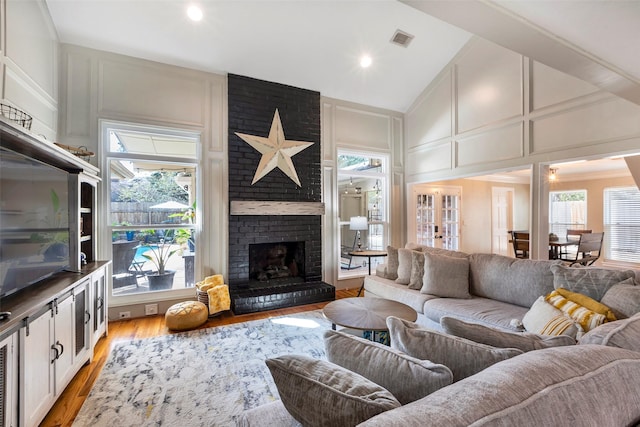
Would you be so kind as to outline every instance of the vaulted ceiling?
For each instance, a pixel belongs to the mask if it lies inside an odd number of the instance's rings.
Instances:
[[[191,22],[185,14],[189,1],[178,0],[45,0],[62,43],[73,44],[216,73],[233,73],[318,91],[324,96],[405,112],[416,98],[468,40],[475,34],[590,82],[640,105],[640,1],[597,1],[550,1],[382,0],[346,0],[250,1],[194,0],[203,10],[203,20]],[[407,47],[391,44],[390,39],[398,28],[415,37]],[[367,68],[360,68],[359,59],[364,53],[371,56],[372,64]]]

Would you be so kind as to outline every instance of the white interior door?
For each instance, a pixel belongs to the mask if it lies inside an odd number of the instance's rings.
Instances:
[[[513,207],[514,189],[510,187],[492,187],[492,253],[506,256],[510,255],[509,232],[512,228],[513,222]]]
[[[457,187],[438,187],[422,186],[415,186],[413,190],[414,234],[415,242],[422,245],[458,251],[460,243],[460,215],[461,189]]]

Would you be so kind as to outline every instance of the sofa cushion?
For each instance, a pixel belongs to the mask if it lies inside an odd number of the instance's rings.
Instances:
[[[397,272],[399,264],[398,253],[398,249],[391,246],[387,246],[387,259],[386,266],[387,268],[384,276],[383,277],[388,279],[393,280],[397,279]]]
[[[462,319],[470,322],[479,323],[506,330],[513,330],[511,323],[512,319],[522,319],[528,310],[528,308],[484,298],[473,297],[469,299],[437,298],[433,298],[424,302],[424,315],[431,320],[439,324],[442,317],[447,315]]]
[[[566,335],[554,336],[547,336],[526,332],[516,332],[504,331],[475,323],[470,323],[454,317],[444,316],[441,320],[441,325],[446,333],[495,347],[506,348],[516,348],[524,352],[546,348],[560,346],[572,345],[576,344],[576,340]]]
[[[408,289],[407,286],[395,283],[395,281],[381,278],[376,276],[365,276],[364,283],[365,295],[368,296],[372,294],[378,297],[397,301],[408,305],[419,313],[423,313],[424,308],[424,304],[427,300],[438,298],[431,295],[422,294],[415,290]]]
[[[573,268],[562,265],[555,265],[551,267],[554,278],[553,283],[555,289],[560,288],[564,288],[570,291],[586,295],[595,300],[600,301],[608,290],[613,286],[629,278],[635,278],[635,272],[632,270],[616,270],[590,267],[580,268]]]
[[[460,298],[470,298],[469,289],[469,262],[467,258],[459,258],[425,252],[424,255],[424,274],[420,293],[434,295],[441,297]]]
[[[300,355],[287,355],[265,360],[273,378],[284,406],[293,417],[305,426],[322,426],[355,425],[377,414],[400,406],[400,404],[390,392],[356,373],[329,362]]]
[[[391,347],[408,354],[416,358],[426,360],[447,366],[453,374],[453,380],[458,381],[474,374],[497,362],[522,354],[522,351],[514,348],[497,348],[465,339],[421,327],[415,323],[391,316],[387,320],[391,341]]]
[[[450,369],[443,365],[433,363],[430,361],[417,359],[385,345],[374,342],[338,331],[327,330],[324,335],[324,339],[326,354],[329,361],[361,375],[388,390],[402,405],[421,398],[436,390],[452,383],[453,377]]]
[[[412,256],[412,250],[403,248],[398,248],[398,262],[397,277],[395,280],[396,283],[404,285],[408,285],[410,281],[411,276]]]
[[[267,426],[290,427],[303,427],[285,408],[281,400],[277,400],[272,402],[244,411],[239,418],[237,422],[237,427],[262,427]]]
[[[470,264],[470,293],[473,295],[493,299],[529,308],[539,296],[549,294],[553,289],[553,274],[550,267],[561,261],[538,261],[512,258],[499,255],[485,254],[470,254],[469,258]]]
[[[605,315],[594,312],[564,297],[557,292],[559,291],[554,291],[545,297],[545,300],[557,308],[577,322],[582,328],[586,332],[602,324],[606,321]]]
[[[623,348],[640,352],[640,313],[639,313],[630,318],[604,324],[590,331],[579,340],[579,344],[595,344]]]
[[[408,286],[409,289],[417,290],[421,289],[423,284],[424,266],[425,258],[423,253],[419,251],[412,251],[412,261],[410,279]]]
[[[552,348],[529,352],[494,365],[473,376],[439,390],[420,400],[377,416],[363,423],[362,427],[413,426],[425,425],[442,426],[579,426],[628,426],[636,424],[640,418],[640,381],[630,381],[629,378],[640,378],[640,353],[622,349],[590,345]]]
[[[619,320],[620,319],[631,317],[640,311],[640,286],[635,285],[635,282],[633,278],[629,278],[611,287],[604,295],[601,302],[610,308]]]
[[[541,295],[531,308],[525,315],[522,320],[523,325],[528,332],[544,335],[558,336],[559,335],[566,335],[575,338],[584,332],[581,326],[574,320],[548,302]]]
[[[610,308],[604,304],[593,299],[585,295],[567,290],[563,288],[559,288],[555,290],[555,292],[567,299],[596,313],[604,315],[607,321],[613,321],[617,320],[616,316]]]

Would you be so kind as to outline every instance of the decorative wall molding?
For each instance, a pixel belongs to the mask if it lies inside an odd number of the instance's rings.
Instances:
[[[323,215],[325,211],[325,204],[322,202],[285,202],[263,201],[230,201],[230,214],[233,215]]]

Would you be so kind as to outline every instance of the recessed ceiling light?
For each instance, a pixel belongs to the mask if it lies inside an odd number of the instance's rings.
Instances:
[[[362,55],[360,59],[360,65],[362,68],[366,68],[369,67],[372,63],[372,58],[368,55]]]
[[[203,16],[203,13],[200,7],[196,5],[190,5],[187,10],[187,14],[189,18],[193,21],[197,22],[202,20]]]

